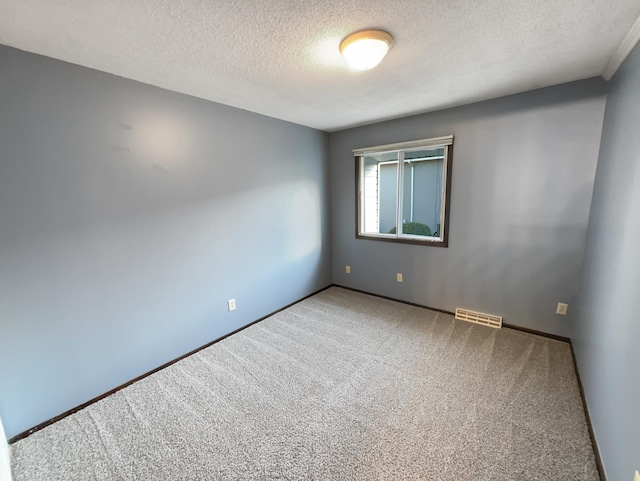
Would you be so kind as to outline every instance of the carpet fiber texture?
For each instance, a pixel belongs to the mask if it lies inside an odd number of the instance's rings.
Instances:
[[[422,480],[452,481],[475,480],[599,480],[568,343],[506,329],[499,330],[454,320],[450,315],[332,287],[134,384],[12,445],[12,462],[15,481],[128,480]]]

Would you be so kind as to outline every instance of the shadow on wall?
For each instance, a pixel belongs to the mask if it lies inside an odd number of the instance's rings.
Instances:
[[[499,224],[499,228],[488,231],[475,227],[468,235],[452,232],[451,249],[456,249],[457,255],[435,279],[423,279],[426,290],[433,290],[432,295],[448,297],[452,291],[456,293],[453,297],[466,304],[452,307],[465,307],[504,316],[505,322],[569,336],[571,327],[572,309],[577,297],[579,287],[575,282],[582,270],[584,246],[587,226],[580,224],[563,224],[558,221],[540,222],[544,217],[543,213],[523,210],[528,219],[510,215],[497,209],[491,215],[507,217],[510,221]],[[557,211],[548,215],[559,219],[567,219],[581,206],[575,206],[573,197],[565,206],[557,206]],[[570,305],[569,316],[559,318],[555,313],[556,302],[564,302]],[[575,198],[585,198],[582,193]]]

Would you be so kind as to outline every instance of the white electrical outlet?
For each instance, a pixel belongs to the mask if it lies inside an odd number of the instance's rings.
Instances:
[[[351,273],[351,269],[350,266],[346,265],[348,266],[345,266],[345,270],[346,274],[350,274]]]
[[[234,311],[236,308],[236,301],[235,299],[232,299],[228,300],[228,310],[230,311]]]
[[[635,473],[634,480],[635,481],[640,481],[640,472],[636,471]]]
[[[403,274],[401,273],[397,273],[397,282],[402,283],[403,281]]]
[[[567,314],[568,304],[564,303],[558,303],[557,306],[556,314],[565,315]]]

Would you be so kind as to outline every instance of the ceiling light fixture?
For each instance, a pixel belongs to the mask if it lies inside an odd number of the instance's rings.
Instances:
[[[380,30],[365,30],[351,34],[342,41],[340,45],[340,51],[352,68],[359,70],[368,70],[378,65],[389,51],[393,43],[393,37],[387,32]]]

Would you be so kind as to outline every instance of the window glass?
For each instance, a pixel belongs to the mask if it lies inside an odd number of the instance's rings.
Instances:
[[[397,211],[396,204],[398,184],[397,179],[397,152],[370,156],[365,156],[363,162],[364,212],[364,232],[377,234],[389,232],[391,228],[395,227]]]
[[[402,233],[428,237],[438,237],[441,229],[443,164],[444,158],[444,149],[436,149],[405,152],[403,166],[402,227]]]
[[[430,244],[446,247],[448,242],[447,212],[448,208],[447,202],[451,179],[450,174],[453,136],[355,150],[358,170],[358,223],[357,236],[375,239]]]

